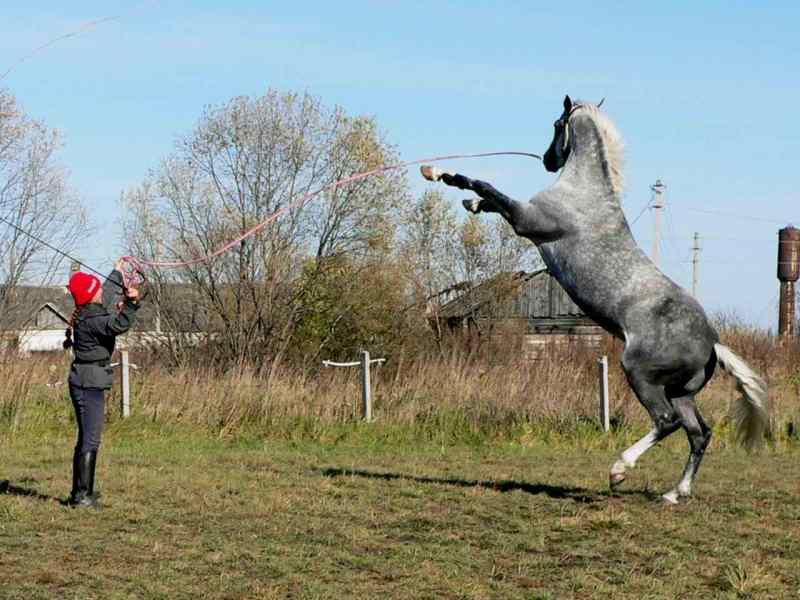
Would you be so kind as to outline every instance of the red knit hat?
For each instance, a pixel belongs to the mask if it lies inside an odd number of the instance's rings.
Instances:
[[[69,281],[68,288],[73,297],[76,306],[81,306],[90,302],[101,288],[102,284],[99,278],[93,275],[81,272],[76,272],[71,277]]]

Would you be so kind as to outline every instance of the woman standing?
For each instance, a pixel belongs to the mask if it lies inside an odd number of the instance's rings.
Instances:
[[[78,433],[73,459],[73,478],[72,489],[68,502],[69,506],[99,508],[94,487],[96,459],[100,444],[104,420],[104,392],[112,387],[113,375],[109,364],[114,350],[116,337],[128,331],[132,324],[139,306],[139,290],[124,287],[119,261],[104,286],[97,276],[81,272],[74,273],[70,279],[68,287],[76,306],[72,319],[71,330],[67,330],[66,347],[72,347],[74,356],[68,380],[70,396],[75,410]],[[118,312],[114,310],[115,301],[118,296],[117,290],[123,290],[124,299]]]

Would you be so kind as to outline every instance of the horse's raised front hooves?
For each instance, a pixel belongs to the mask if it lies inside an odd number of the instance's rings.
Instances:
[[[479,205],[480,203],[480,199],[474,198],[472,199],[468,199],[462,200],[462,204],[465,209],[473,214],[477,214],[480,213]]]
[[[420,171],[422,175],[426,180],[435,182],[440,180],[444,172],[439,168],[428,165],[424,165],[420,167]]]

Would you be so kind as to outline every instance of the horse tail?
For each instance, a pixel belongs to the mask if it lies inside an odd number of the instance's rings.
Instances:
[[[738,440],[745,448],[752,449],[760,444],[769,425],[768,388],[766,382],[727,346],[718,343],[713,346],[717,356],[717,361],[724,371],[735,377],[740,395],[736,402],[733,413],[736,426]]]

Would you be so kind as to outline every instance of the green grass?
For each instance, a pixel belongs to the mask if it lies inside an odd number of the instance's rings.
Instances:
[[[619,496],[606,492],[607,468],[634,433],[542,437],[532,430],[507,439],[455,436],[386,425],[346,425],[315,430],[311,422],[299,422],[275,436],[244,435],[228,439],[182,426],[133,419],[109,424],[97,474],[107,507],[100,512],[71,510],[59,504],[69,491],[70,424],[0,435],[0,478],[11,481],[5,494],[0,494],[0,598],[504,598],[787,598],[800,596],[800,488],[797,475],[798,449],[789,445],[752,456],[717,444],[709,451],[696,486],[696,498],[678,507],[662,506],[657,496],[676,482],[686,457],[686,443],[681,434],[646,455]]]

